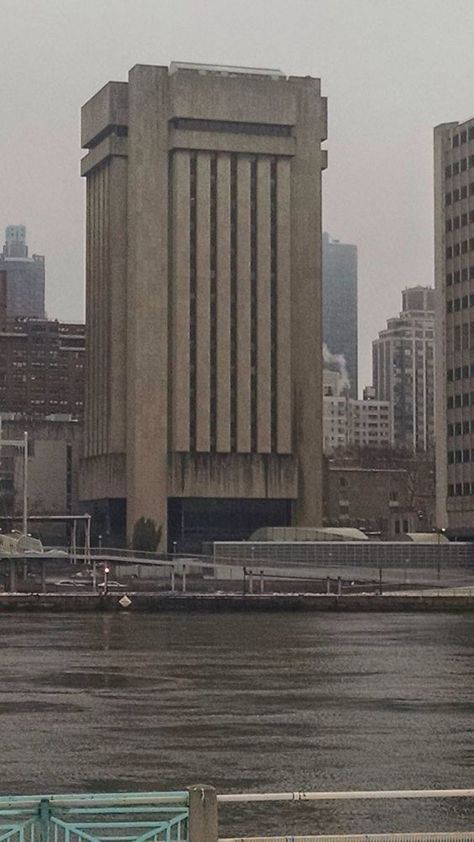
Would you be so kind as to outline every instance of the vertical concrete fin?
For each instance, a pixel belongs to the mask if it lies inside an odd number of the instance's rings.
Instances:
[[[217,415],[216,448],[218,452],[230,452],[230,294],[230,154],[218,154],[217,161],[217,368],[216,372],[217,384]]]
[[[259,157],[257,161],[257,325],[257,452],[266,453],[271,452],[271,276],[271,213],[270,190],[270,157]]]
[[[277,345],[276,349],[277,361],[277,453],[288,454],[292,452],[292,405],[291,388],[292,370],[291,313],[292,306],[291,295],[291,223],[290,210],[291,206],[290,159],[282,158],[277,161],[277,311]]]
[[[176,150],[173,155],[172,176],[173,181],[172,190],[172,278],[171,282],[172,316],[170,375],[172,382],[172,414],[171,443],[173,451],[189,451],[190,401],[190,353],[189,349],[190,335],[190,155],[187,150]]]
[[[250,419],[251,391],[250,381],[251,361],[251,327],[250,240],[250,179],[251,163],[249,158],[245,156],[240,156],[237,162],[237,451],[243,453],[250,452],[251,446]]]
[[[196,264],[197,268],[196,293],[196,451],[209,452],[210,448],[210,153],[200,151],[197,156],[197,247]]]

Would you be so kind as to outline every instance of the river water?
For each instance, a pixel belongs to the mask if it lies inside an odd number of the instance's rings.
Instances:
[[[465,788],[473,786],[474,742],[474,618],[467,614],[297,614],[160,615],[124,613],[120,615],[9,615],[0,617],[0,734],[1,772],[0,791],[7,793],[157,789],[181,789],[194,782],[213,784],[221,791],[261,791],[413,788]],[[466,829],[474,818],[471,802],[457,800],[441,802],[354,802],[220,809],[224,832],[350,832]]]

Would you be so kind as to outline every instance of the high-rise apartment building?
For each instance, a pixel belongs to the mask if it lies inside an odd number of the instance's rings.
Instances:
[[[435,292],[432,288],[419,286],[402,291],[402,311],[398,317],[389,319],[386,327],[372,343],[373,383],[377,399],[390,402],[392,412],[393,446],[414,451],[427,451],[434,445],[434,350]]]
[[[437,126],[434,131],[435,231],[435,279],[437,298],[436,436],[437,526],[448,527],[453,534],[474,537],[474,117],[464,123],[453,122]]]
[[[9,318],[26,317],[45,318],[45,261],[44,256],[35,254],[31,257],[28,256],[28,248],[26,240],[26,228],[22,225],[8,225],[5,231],[5,241],[3,252],[0,256],[0,271],[5,271],[7,280],[7,314]]]
[[[318,79],[289,77],[273,70],[174,64],[168,67],[134,66],[126,83],[110,82],[82,108],[82,145],[89,150],[81,165],[87,180],[87,342],[88,363],[84,468],[81,497],[104,512],[114,530],[126,518],[128,535],[141,515],[152,518],[163,528],[163,539],[183,547],[204,538],[248,534],[259,525],[321,524],[322,429],[321,334],[321,170],[325,166],[326,108]]]
[[[354,399],[358,399],[358,315],[357,292],[358,283],[357,268],[357,246],[332,240],[326,232],[323,236],[323,338],[330,355],[344,357],[348,380],[347,394]]]

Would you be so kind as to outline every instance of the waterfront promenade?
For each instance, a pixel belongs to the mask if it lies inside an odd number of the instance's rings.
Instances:
[[[5,591],[0,593],[0,610],[103,611],[246,611],[250,610],[327,611],[405,611],[472,610],[474,603],[474,562],[471,545],[393,545],[375,544],[369,547],[371,557],[353,556],[351,545],[323,546],[304,542],[283,546],[244,544],[232,546],[232,553],[219,555],[188,555],[140,552],[115,548],[48,548],[44,551],[4,554],[0,559],[0,581]]]

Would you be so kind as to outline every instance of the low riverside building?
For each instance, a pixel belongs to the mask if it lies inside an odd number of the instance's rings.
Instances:
[[[421,531],[428,532],[435,528],[434,466],[430,460],[405,460],[404,464],[378,467],[328,462],[325,504],[325,523],[330,526],[351,527],[358,528],[387,540],[398,540],[408,533]]]
[[[64,515],[77,514],[79,510],[78,485],[79,481],[79,465],[82,449],[82,427],[78,422],[66,417],[62,419],[42,419],[30,420],[10,418],[2,414],[2,440],[22,440],[24,431],[28,432],[28,505],[30,515]],[[0,452],[0,525],[9,530],[14,526],[13,518],[21,517],[23,509],[23,496],[24,462],[23,451],[9,447],[1,447]],[[66,532],[65,526],[52,526],[45,522],[36,524],[32,521],[29,526],[32,533],[39,533],[45,544],[65,536]]]
[[[258,589],[258,579],[273,583],[273,588],[285,587],[285,581],[339,579],[349,587],[364,583],[376,588],[389,586],[396,590],[424,587],[464,587],[474,564],[474,544],[432,540],[382,541],[258,541],[216,542],[212,545],[212,554],[219,576],[237,581],[245,568],[247,581],[251,575]]]

